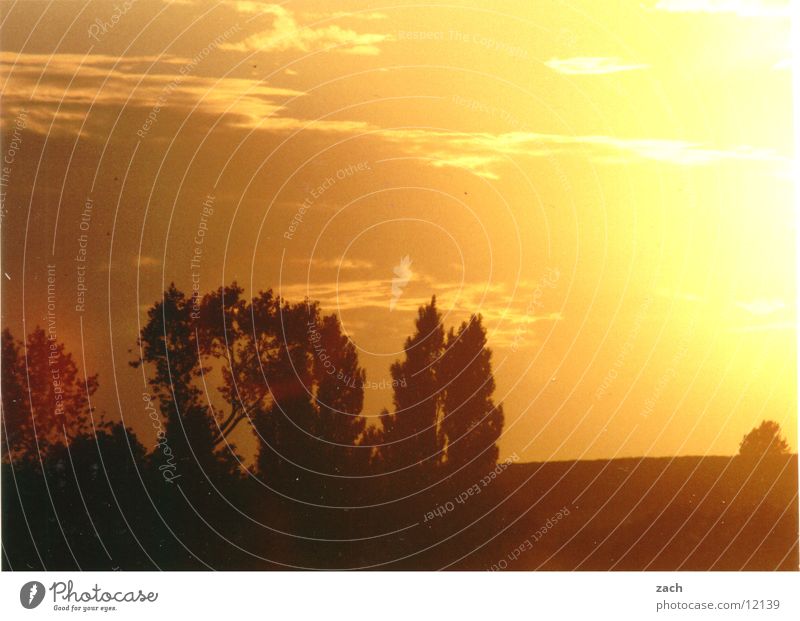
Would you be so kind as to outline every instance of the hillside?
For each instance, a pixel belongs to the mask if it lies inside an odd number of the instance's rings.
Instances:
[[[761,463],[757,468],[736,457],[684,457],[518,464],[512,466],[497,480],[493,496],[494,509],[483,499],[488,515],[441,547],[448,560],[437,563],[460,569],[553,570],[798,570],[797,455]],[[452,515],[451,533],[459,517],[456,510]],[[460,529],[471,516],[463,515]]]

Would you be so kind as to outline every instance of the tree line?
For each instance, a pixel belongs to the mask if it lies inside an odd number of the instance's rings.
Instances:
[[[19,342],[7,329],[2,332],[2,405],[3,567],[7,569],[240,569],[426,567],[439,545],[451,543],[459,552],[483,546],[486,528],[496,533],[505,527],[501,486],[493,482],[518,466],[498,462],[498,442],[505,422],[502,405],[494,402],[495,382],[486,331],[480,314],[446,330],[435,297],[418,309],[413,331],[390,370],[393,408],[374,413],[363,411],[367,378],[356,349],[336,315],[324,313],[314,301],[290,302],[268,289],[248,298],[236,282],[204,295],[187,295],[172,284],[151,308],[131,354],[131,365],[143,371],[142,402],[125,405],[124,419],[146,421],[138,436],[128,425],[107,419],[92,406],[100,378],[81,369],[70,352],[40,327]],[[742,438],[739,459],[755,464],[790,451],[777,423],[767,420]],[[254,462],[247,466],[234,441],[249,429],[255,444]]]
[[[290,302],[267,289],[248,299],[236,282],[202,296],[188,296],[172,284],[150,309],[132,354],[131,366],[142,368],[147,385],[141,405],[126,408],[125,419],[144,417],[152,423],[153,437],[97,414],[90,401],[99,387],[98,375],[86,376],[66,349],[37,327],[22,344],[6,329],[2,334],[3,475],[4,499],[13,506],[4,512],[4,532],[21,535],[3,538],[4,565],[16,568],[23,564],[52,568],[104,568],[108,566],[226,567],[232,548],[259,565],[264,559],[317,562],[369,555],[369,532],[378,524],[378,535],[404,529],[441,497],[494,469],[503,425],[503,407],[492,400],[495,386],[485,328],[479,314],[446,331],[435,297],[419,308],[413,332],[390,371],[394,408],[369,415],[363,411],[366,373],[336,314],[325,314],[315,301]],[[247,468],[232,438],[241,427],[249,427],[256,443],[255,464]]]

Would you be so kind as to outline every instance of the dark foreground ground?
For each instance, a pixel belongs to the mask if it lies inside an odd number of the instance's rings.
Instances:
[[[8,569],[208,569],[247,570],[301,568],[329,569],[588,570],[798,570],[797,455],[755,463],[729,457],[636,459],[510,465],[479,492],[469,495],[464,484],[451,483],[407,500],[355,511],[320,509],[264,495],[264,487],[250,482],[229,490],[167,486],[160,480],[145,480],[149,492],[144,494],[139,475],[123,463],[113,465],[115,494],[109,492],[108,479],[88,465],[75,464],[81,483],[78,490],[71,464],[51,469],[45,488],[42,475],[3,468],[3,568]]]
[[[797,457],[764,462],[754,469],[752,464],[728,457],[643,459],[512,465],[498,482],[508,500],[499,506],[486,531],[506,530],[453,566],[460,569],[555,570],[798,570]],[[476,528],[472,534],[477,545],[479,538]]]

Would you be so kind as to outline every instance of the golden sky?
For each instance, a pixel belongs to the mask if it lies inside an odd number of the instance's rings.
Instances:
[[[506,425],[500,457],[516,453],[525,460],[734,453],[742,436],[764,418],[778,420],[796,451],[795,228],[788,2],[735,0],[381,2],[270,2],[202,0],[87,2],[44,2],[0,1],[4,159],[3,263],[4,322],[18,335],[45,321],[47,264],[58,266],[58,334],[100,379],[97,407],[147,433],[141,372],[127,367],[146,310],[170,281],[191,292],[193,274],[204,292],[236,279],[249,293],[271,286],[293,301],[309,296],[340,316],[375,387],[367,390],[367,415],[391,404],[388,369],[412,328],[417,306],[435,294],[450,326],[479,311],[486,319]],[[86,234],[86,308],[76,312],[80,235]],[[409,279],[391,309],[393,270],[409,256]],[[204,231],[199,269],[190,266],[199,230]],[[80,228],[90,198],[88,230]]]

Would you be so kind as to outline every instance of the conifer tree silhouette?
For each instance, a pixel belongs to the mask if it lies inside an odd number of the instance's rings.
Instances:
[[[323,463],[327,472],[349,475],[363,472],[369,461],[371,451],[357,446],[365,431],[366,419],[361,414],[364,402],[364,386],[367,373],[359,366],[357,348],[342,332],[341,324],[335,314],[321,317],[319,325],[312,337],[312,347],[314,354],[315,399],[318,410],[317,434],[322,444]]]
[[[504,417],[501,405],[495,405],[492,398],[495,386],[491,362],[491,352],[487,346],[486,335],[480,315],[473,315],[467,322],[463,322],[457,332],[450,328],[440,367],[440,375],[444,394],[442,428],[447,440],[447,465],[451,471],[486,472],[495,466],[498,455],[497,441],[502,431]]]
[[[439,364],[444,348],[444,331],[434,295],[430,303],[419,308],[415,326],[415,333],[405,341],[404,360],[395,362],[390,369],[394,387],[394,413],[383,417],[384,450],[383,459],[388,469],[397,469],[413,465],[423,471],[432,471],[441,462],[443,455],[443,436],[441,428],[441,386]]]

